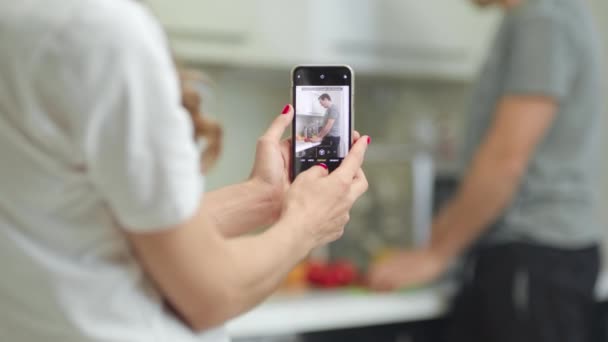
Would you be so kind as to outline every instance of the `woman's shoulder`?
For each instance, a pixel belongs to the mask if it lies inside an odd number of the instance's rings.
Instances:
[[[74,14],[74,21],[71,26],[65,29],[82,40],[94,45],[99,48],[115,48],[120,50],[144,44],[164,44],[165,37],[161,26],[148,9],[139,2],[130,0],[75,0],[81,3],[78,12]]]

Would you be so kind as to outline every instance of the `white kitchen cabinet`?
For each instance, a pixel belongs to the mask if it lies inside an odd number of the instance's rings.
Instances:
[[[147,0],[169,32],[176,54],[181,58],[192,62],[256,67],[285,68],[298,64],[314,63],[351,64],[359,74],[380,74],[401,77],[420,77],[470,79],[480,66],[498,18],[497,13],[482,14],[466,0],[435,0],[431,1],[407,0],[229,0],[222,1],[202,0]]]
[[[435,0],[431,1],[409,0],[335,0],[329,1],[315,0],[317,8],[324,8],[318,15],[319,25],[315,25],[314,35],[325,39],[319,39],[315,49],[318,59],[324,63],[349,63],[359,71],[391,75],[403,75],[445,78],[470,78],[475,74],[484,58],[499,18],[496,12],[481,12],[466,0]]]
[[[235,63],[240,59],[254,35],[253,29],[256,17],[251,15],[255,10],[255,1],[178,0],[144,0],[164,26],[171,39],[172,48],[178,57],[188,60],[204,62],[212,62]]]
[[[300,89],[296,91],[296,104],[297,102],[296,114],[299,115],[312,116],[323,117],[328,109],[323,108],[319,102],[319,98],[323,93],[323,91],[303,91]]]

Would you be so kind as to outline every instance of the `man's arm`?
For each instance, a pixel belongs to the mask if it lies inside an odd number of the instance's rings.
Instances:
[[[498,107],[494,123],[472,162],[470,169],[454,199],[450,201],[433,222],[431,245],[421,249],[396,253],[388,260],[373,266],[369,276],[369,285],[376,290],[394,290],[404,287],[423,284],[435,280],[444,270],[452,259],[460,253],[476,239],[489,225],[495,221],[512,200],[527,169],[529,161],[537,146],[551,126],[557,111],[557,102],[550,97],[534,96],[508,96],[503,98]]]
[[[506,96],[499,104],[493,125],[483,143],[477,152],[456,196],[438,216],[433,225],[431,248],[440,254],[445,261],[457,255],[478,237],[491,223],[495,221],[512,200],[527,169],[529,161],[535,152],[537,146],[551,126],[557,111],[558,105],[555,99],[541,96]]]
[[[334,125],[336,120],[334,119],[328,119],[327,123],[326,124],[319,133],[318,136],[319,139],[322,139],[330,132]]]

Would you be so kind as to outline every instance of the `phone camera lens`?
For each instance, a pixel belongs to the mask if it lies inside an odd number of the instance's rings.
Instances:
[[[325,79],[325,75],[323,74],[321,74],[320,77],[321,79]]]

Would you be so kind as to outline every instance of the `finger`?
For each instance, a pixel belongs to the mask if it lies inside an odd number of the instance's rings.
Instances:
[[[338,177],[344,177],[344,179],[351,180],[356,176],[358,171],[361,167],[363,163],[366,151],[371,140],[368,136],[363,136],[353,145],[350,151],[346,157],[342,162],[340,167],[333,173]]]
[[[357,171],[357,173],[353,183],[350,190],[351,191],[352,201],[356,200],[364,194],[368,189],[369,185],[365,174],[361,168]]]
[[[282,141],[280,145],[281,155],[282,155],[286,165],[290,165],[291,163],[292,155],[291,151],[292,139],[290,138],[291,139],[286,139]]]
[[[345,230],[345,225],[343,224],[338,224],[339,228],[329,237],[327,243],[335,242],[343,237]]]
[[[350,214],[347,213],[347,214],[341,216],[336,219],[335,218],[336,225],[343,227],[347,225],[350,220]]]
[[[281,141],[280,146],[281,152],[284,154],[291,154],[292,140],[293,139],[289,138],[287,139],[283,139],[285,140]]]
[[[353,133],[353,141],[356,142],[361,136],[359,132],[355,130]]]
[[[325,177],[329,174],[327,165],[321,163],[312,167],[306,171],[301,173],[300,176],[309,177],[313,179],[321,178]]]
[[[284,109],[282,114],[275,118],[275,119],[265,133],[264,137],[272,141],[279,141],[283,135],[285,131],[291,123],[294,115],[293,108],[291,105],[287,105]]]

